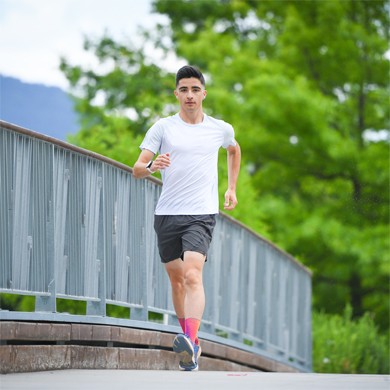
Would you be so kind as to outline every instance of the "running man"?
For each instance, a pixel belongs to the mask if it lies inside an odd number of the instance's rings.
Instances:
[[[184,66],[176,73],[176,87],[174,93],[180,104],[180,111],[172,116],[158,120],[148,131],[140,147],[141,152],[132,172],[136,178],[143,178],[158,171],[161,172],[163,184],[162,191],[155,210],[154,226],[157,236],[159,253],[171,282],[173,305],[183,332],[175,337],[173,349],[180,357],[179,369],[190,371],[198,371],[198,359],[201,353],[198,336],[197,337],[205,306],[205,296],[202,275],[219,208],[218,191],[218,153],[221,146],[227,150],[228,186],[225,196],[224,210],[232,210],[237,206],[236,186],[240,168],[241,154],[240,148],[234,137],[234,128],[224,121],[212,118],[203,112],[203,101],[207,95],[204,76],[198,69],[192,66]]]

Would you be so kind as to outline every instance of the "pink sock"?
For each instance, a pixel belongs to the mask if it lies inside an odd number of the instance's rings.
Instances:
[[[200,325],[200,320],[193,318],[186,318],[185,321],[185,334],[190,338],[193,343],[196,343],[197,339],[197,335]]]
[[[182,329],[183,333],[185,333],[185,318],[178,318],[178,320]]]

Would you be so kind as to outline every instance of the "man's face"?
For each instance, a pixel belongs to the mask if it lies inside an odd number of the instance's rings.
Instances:
[[[207,93],[200,81],[196,78],[182,78],[179,82],[175,91],[174,92],[179,101],[181,108],[186,111],[194,111],[202,107],[202,102],[205,97]]]

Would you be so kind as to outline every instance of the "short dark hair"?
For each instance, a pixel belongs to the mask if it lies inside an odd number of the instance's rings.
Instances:
[[[179,69],[176,75],[176,86],[178,85],[180,80],[184,78],[191,78],[193,77],[199,79],[202,85],[205,86],[205,80],[203,75],[198,68],[194,67],[195,66],[186,65]]]

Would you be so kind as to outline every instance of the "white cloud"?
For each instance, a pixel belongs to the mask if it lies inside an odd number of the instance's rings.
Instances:
[[[151,0],[2,0],[0,5],[0,51],[1,55],[0,68],[0,74],[16,77],[25,81],[42,83],[66,88],[68,84],[65,78],[59,69],[60,56],[65,56],[72,64],[87,64],[92,60],[82,49],[84,36],[93,37],[101,37],[106,30],[115,39],[121,40],[128,39],[136,39],[138,27],[152,27],[159,20],[164,20],[161,15],[151,14]]]

